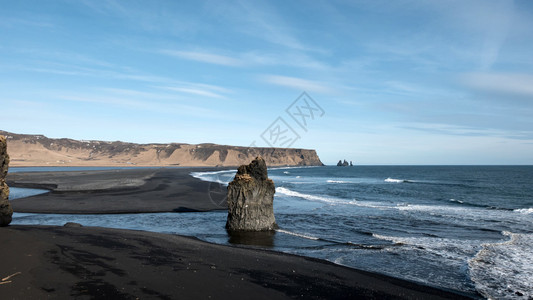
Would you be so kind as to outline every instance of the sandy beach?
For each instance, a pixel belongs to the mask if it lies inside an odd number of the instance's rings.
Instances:
[[[343,267],[325,261],[273,252],[209,244],[193,238],[147,232],[85,227],[10,226],[0,229],[0,255],[2,259],[1,278],[16,274],[0,286],[3,299],[42,299],[46,298],[109,299],[282,299],[298,298],[309,299],[389,299],[393,298],[416,299],[461,299],[460,295],[388,277]]]
[[[50,190],[52,192],[18,200],[12,202],[14,212],[39,213],[98,214],[105,213],[128,213],[204,211],[224,209],[224,194],[218,192],[218,185],[203,181],[190,176],[191,172],[218,170],[223,169],[203,168],[164,168],[156,169],[149,168],[145,169],[128,169],[97,171],[49,172],[29,172],[12,173],[7,176],[7,184],[12,187],[41,188]]]
[[[212,244],[188,237],[150,232],[78,226],[74,223],[66,226],[32,226],[14,225],[0,229],[0,256],[2,260],[0,279],[5,278],[0,286],[0,293],[3,299],[41,299],[45,298],[72,299],[292,299],[454,299],[468,298],[463,295],[386,276],[345,267],[321,260],[257,249]],[[213,201],[214,194],[209,192],[210,184],[191,177],[189,172],[208,169],[179,169],[138,169],[72,172],[28,173],[11,173],[8,178],[11,186],[50,188],[50,193],[12,201],[15,212],[70,213],[120,213],[205,211],[222,208]]]

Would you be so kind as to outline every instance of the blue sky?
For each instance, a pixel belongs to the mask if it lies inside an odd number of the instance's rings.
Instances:
[[[533,164],[533,1],[177,1],[89,1],[75,0],[41,1],[0,1],[0,129],[20,133],[38,133],[53,137],[125,141],[142,143],[157,142],[214,143],[247,146],[253,144],[259,146],[277,145],[270,134],[276,128],[294,135],[291,147],[316,149],[324,162],[330,164],[345,158],[360,164]],[[296,116],[288,107],[305,109],[297,99],[305,91],[314,102],[307,98],[307,114]]]

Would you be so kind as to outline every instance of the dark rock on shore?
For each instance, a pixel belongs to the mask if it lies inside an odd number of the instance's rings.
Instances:
[[[277,228],[273,211],[273,198],[275,191],[275,187],[273,181],[268,178],[266,163],[262,157],[258,157],[248,165],[241,165],[238,169],[237,173],[233,181],[229,183],[228,190],[228,215],[226,228],[231,231],[269,231]]]
[[[9,201],[9,189],[5,181],[7,175],[9,163],[9,156],[7,152],[7,145],[5,136],[0,136],[0,226],[7,226],[11,223],[12,219],[13,210]]]

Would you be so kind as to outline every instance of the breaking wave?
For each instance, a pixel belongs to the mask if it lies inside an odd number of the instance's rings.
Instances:
[[[468,262],[470,275],[475,284],[476,289],[484,296],[490,299],[533,299],[533,264],[530,263],[533,259],[533,234],[520,234],[508,232],[503,232],[503,234],[511,238],[507,241],[499,243],[483,244],[481,250]]]
[[[398,179],[390,178],[390,177],[386,179],[383,181],[390,183],[412,183],[413,181],[402,179]]]
[[[515,209],[514,211],[519,213],[526,214],[532,214],[533,212],[533,208],[524,208],[520,209]]]
[[[319,240],[319,238],[303,234],[292,232],[280,229],[278,229],[275,231],[282,233],[299,237],[312,240]]]

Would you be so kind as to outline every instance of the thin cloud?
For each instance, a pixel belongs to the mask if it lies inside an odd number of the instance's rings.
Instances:
[[[196,61],[213,64],[228,66],[238,66],[242,65],[242,61],[228,56],[210,53],[204,52],[186,51],[164,50],[159,50],[160,53],[181,58],[183,59]]]
[[[183,93],[212,98],[227,98],[222,94],[227,93],[231,93],[232,91],[228,89],[218,86],[200,83],[182,82],[174,82],[173,85],[165,86],[156,86],[156,88]]]
[[[263,81],[271,84],[288,87],[302,91],[306,91],[324,93],[332,92],[332,90],[328,87],[319,82],[300,78],[285,76],[272,75],[262,76]]]
[[[214,98],[226,98],[223,96],[207,90],[195,89],[196,88],[178,87],[162,87],[168,90],[186,93],[200,96],[204,96]]]
[[[510,95],[517,95],[529,97],[533,97],[533,75],[521,73],[505,73],[483,72],[481,73],[467,73],[460,76],[460,81],[465,85],[470,88],[484,92],[495,92]]]

